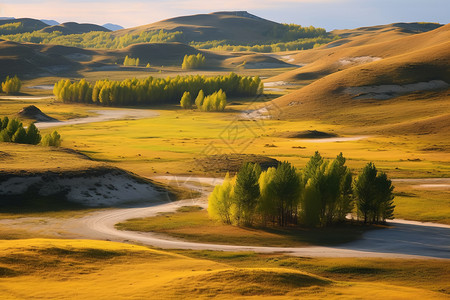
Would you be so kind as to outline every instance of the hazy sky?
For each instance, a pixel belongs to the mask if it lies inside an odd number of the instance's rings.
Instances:
[[[329,30],[402,22],[425,21],[429,22],[450,23],[450,0],[275,0],[150,0],[146,1],[132,0],[39,0],[2,0],[0,4],[0,17],[28,17],[42,19],[51,19],[61,22],[71,21],[101,24],[108,23],[114,23],[126,27],[142,25],[177,16],[211,12],[225,10],[244,10],[264,18],[279,22],[323,27]]]

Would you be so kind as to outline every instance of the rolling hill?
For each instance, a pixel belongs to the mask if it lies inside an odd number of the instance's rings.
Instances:
[[[243,11],[236,12],[218,12],[207,14],[202,14],[173,18],[142,26],[116,31],[116,35],[134,34],[144,32],[158,30],[164,30],[170,32],[183,31],[185,41],[231,40],[240,42],[261,41],[267,40],[267,33],[273,29],[278,23],[263,19]]]
[[[340,35],[345,31],[345,38],[328,44],[317,49],[314,49],[291,53],[289,56],[289,62],[304,65],[303,67],[291,71],[271,79],[271,81],[288,81],[292,82],[301,81],[309,82],[338,71],[363,64],[425,48],[441,42],[449,38],[449,33],[448,26],[442,26],[435,24],[403,23],[380,26],[368,27],[361,29],[337,31],[332,32]],[[406,31],[405,28],[412,28]]]
[[[112,31],[104,27],[94,24],[82,24],[74,22],[68,22],[60,24],[46,27],[40,30],[43,32],[50,33],[57,31],[58,31],[65,35],[74,34],[79,34],[86,33],[94,31],[100,31],[107,32]]]
[[[14,32],[9,32],[2,30],[0,32],[1,34],[20,33],[31,32],[35,31],[40,30],[48,26],[47,24],[42,21],[36,19],[28,18],[20,18],[16,19],[10,19],[0,20],[0,26],[6,25],[8,24],[21,23],[21,26]]]
[[[310,118],[326,120],[345,125],[367,128],[367,132],[381,132],[418,134],[431,133],[436,134],[443,138],[450,138],[448,131],[448,116],[450,112],[450,23],[434,30],[397,39],[363,46],[347,47],[343,45],[330,50],[325,47],[300,54],[316,60],[309,65],[276,77],[269,80],[301,80],[311,75],[312,83],[294,92],[274,100],[272,105],[281,111],[281,118],[287,119]]]

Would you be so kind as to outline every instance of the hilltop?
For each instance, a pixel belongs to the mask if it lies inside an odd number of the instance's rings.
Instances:
[[[112,31],[104,27],[94,24],[82,24],[74,22],[68,22],[60,24],[46,27],[40,30],[43,32],[49,33],[57,31],[61,32],[63,35],[76,34],[89,33],[87,32],[98,31],[108,32]]]
[[[150,24],[137,27],[120,30],[115,32],[117,36],[134,33],[132,34],[157,30],[162,30],[170,32],[183,32],[183,40],[188,41],[231,40],[245,43],[268,40],[268,34],[278,23],[261,18],[244,11],[238,11],[234,12],[216,12],[208,14],[201,14],[172,18]]]

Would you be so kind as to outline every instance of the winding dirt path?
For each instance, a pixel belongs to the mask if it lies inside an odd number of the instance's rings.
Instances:
[[[64,126],[69,125],[84,124],[96,122],[108,121],[124,119],[134,119],[151,118],[159,116],[159,113],[151,110],[137,109],[110,109],[106,110],[90,110],[98,115],[88,117],[71,119],[66,121],[52,122],[38,122],[34,124],[40,129],[44,129],[48,128]]]
[[[105,239],[124,242],[136,242],[162,248],[192,249],[199,250],[246,251],[251,251],[263,253],[282,252],[290,255],[312,257],[372,257],[395,258],[437,258],[450,259],[450,226],[441,224],[429,223],[401,220],[396,220],[389,222],[390,228],[375,230],[365,233],[362,239],[357,241],[332,247],[266,247],[211,244],[190,242],[179,240],[159,234],[117,230],[114,226],[118,223],[129,219],[154,216],[161,212],[171,212],[184,205],[196,205],[207,206],[205,198],[203,198],[156,204],[149,207],[143,207],[123,208],[103,211],[78,219],[69,220],[63,225],[63,229],[79,237],[99,239]],[[176,180],[186,186],[199,186],[191,183],[220,183],[217,179],[208,178],[162,176],[155,179]]]

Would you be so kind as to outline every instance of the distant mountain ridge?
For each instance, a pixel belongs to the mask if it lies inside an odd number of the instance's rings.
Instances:
[[[123,29],[125,28],[119,25],[110,23],[105,23],[107,24],[103,24],[102,27],[106,28],[112,31],[114,31]]]

